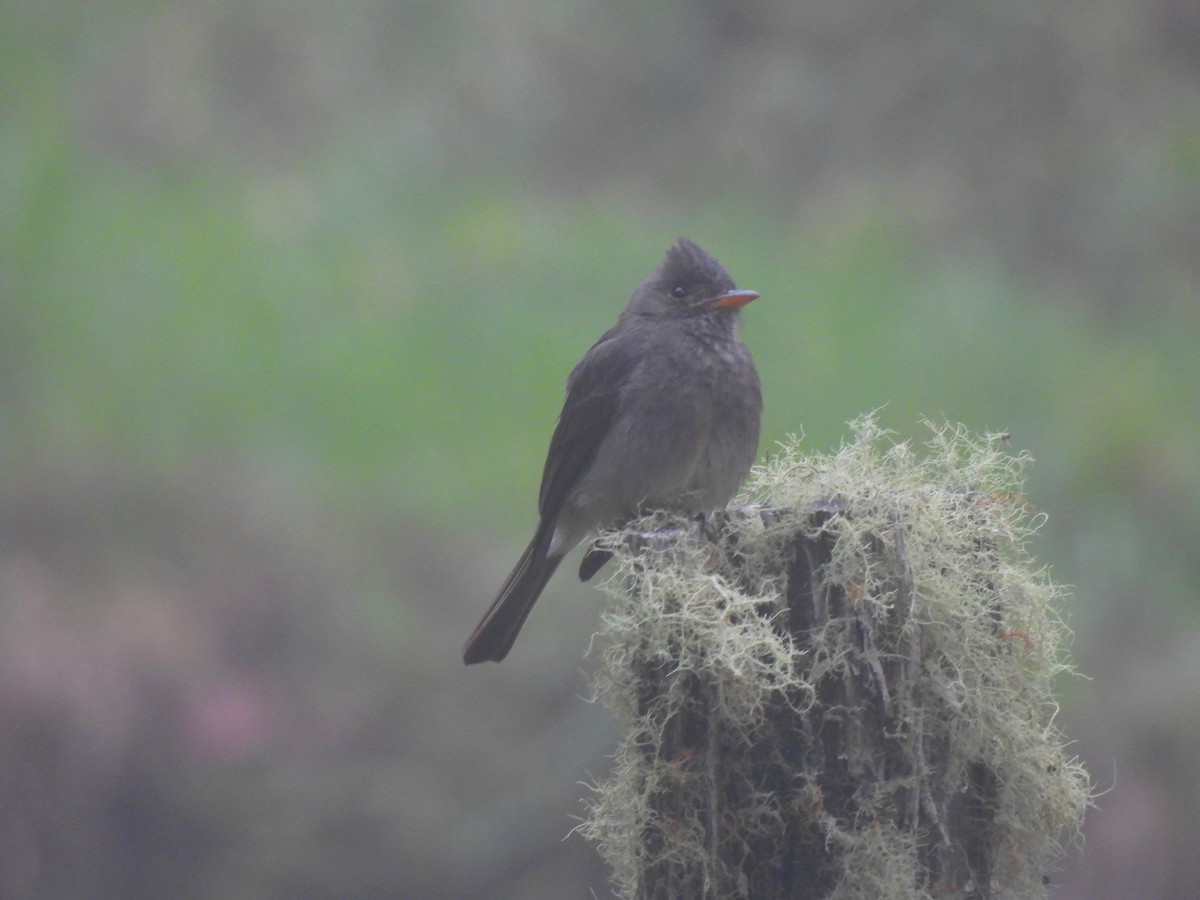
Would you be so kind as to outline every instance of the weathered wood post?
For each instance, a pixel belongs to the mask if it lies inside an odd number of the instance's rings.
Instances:
[[[1041,896],[1065,840],[1077,834],[1088,798],[1088,779],[1054,726],[1053,678],[1068,668],[1063,655],[1065,629],[1054,607],[1061,594],[1027,556],[1025,544],[1035,528],[1019,494],[1020,462],[1001,451],[999,438],[973,439],[955,428],[938,431],[926,457],[918,459],[906,445],[888,445],[871,420],[862,420],[857,441],[831,456],[805,459],[789,449],[757,475],[752,490],[768,507],[742,509],[698,530],[648,522],[610,542],[621,564],[617,609],[609,616],[604,664],[598,687],[624,720],[625,733],[610,780],[599,786],[584,832],[598,842],[622,896],[650,900],[689,898],[976,898]]]

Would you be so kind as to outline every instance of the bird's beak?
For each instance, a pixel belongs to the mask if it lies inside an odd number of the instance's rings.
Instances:
[[[760,296],[757,292],[750,290],[732,290],[710,300],[704,301],[699,305],[711,308],[738,310]]]

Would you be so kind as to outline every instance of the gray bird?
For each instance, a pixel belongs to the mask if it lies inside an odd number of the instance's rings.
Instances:
[[[616,324],[594,344],[568,377],[565,402],[550,444],[539,495],[540,521],[532,540],[462,650],[465,664],[504,660],[537,599],[565,554],[603,529],[653,509],[695,514],[724,508],[738,490],[756,457],[762,404],[760,384],[751,356],[737,334],[739,310],[760,295],[750,290],[737,290],[725,267],[696,244],[682,237],[635,291]],[[609,558],[605,551],[592,550],[584,557],[579,576],[585,581]]]

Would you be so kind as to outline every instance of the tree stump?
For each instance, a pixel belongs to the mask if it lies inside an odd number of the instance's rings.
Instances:
[[[612,865],[620,896],[650,900],[689,898],[1024,898],[1042,895],[1065,838],[1077,834],[1090,787],[1054,725],[1053,678],[1068,667],[1061,652],[1066,630],[1053,607],[1061,594],[1024,553],[1033,525],[1017,494],[995,490],[998,465],[1009,482],[1017,471],[991,443],[962,445],[963,432],[952,432],[940,472],[972,471],[973,479],[930,480],[930,465],[906,453],[880,452],[878,435],[804,467],[810,477],[803,490],[778,475],[796,462],[758,474],[758,494],[793,501],[788,508],[745,509],[690,528],[658,519],[606,540],[622,567],[611,584],[620,601],[607,622],[605,663],[597,686],[625,721],[625,736],[611,778],[598,788],[585,830]]]

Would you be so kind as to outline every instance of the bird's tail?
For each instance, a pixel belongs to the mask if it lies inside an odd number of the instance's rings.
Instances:
[[[508,653],[530,611],[559,564],[562,555],[548,555],[550,530],[542,526],[538,531],[505,582],[499,593],[465,644],[463,650],[463,662],[468,665],[486,661],[502,661]]]

